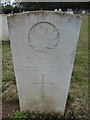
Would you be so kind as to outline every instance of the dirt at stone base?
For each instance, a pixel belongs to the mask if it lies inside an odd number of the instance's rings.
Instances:
[[[2,120],[10,118],[13,114],[14,113],[18,111],[20,111],[19,103],[17,102],[15,103],[3,103],[2,106]]]

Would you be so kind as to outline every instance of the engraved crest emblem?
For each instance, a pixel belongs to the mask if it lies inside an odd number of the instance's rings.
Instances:
[[[48,22],[42,22],[38,23],[33,26],[32,27],[29,32],[29,37],[28,35],[29,41],[30,48],[31,46],[36,52],[43,53],[47,53],[48,48],[50,51],[50,49],[54,49],[59,43],[59,32],[57,28],[52,24]]]

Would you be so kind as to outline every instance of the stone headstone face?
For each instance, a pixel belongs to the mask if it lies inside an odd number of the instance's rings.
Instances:
[[[73,65],[79,34],[81,21],[79,17],[74,15],[64,13],[56,12],[44,11],[46,12],[37,11],[35,12],[28,12],[20,14],[13,15],[9,17],[8,18],[8,22],[10,34],[11,47],[12,51],[14,66],[16,78],[19,97],[21,110],[25,110],[47,112],[57,112],[64,113],[66,102],[70,84],[70,81]]]
[[[7,20],[7,15],[1,14],[0,15],[0,29],[1,27],[0,34],[0,41],[8,41],[9,39],[9,34]]]

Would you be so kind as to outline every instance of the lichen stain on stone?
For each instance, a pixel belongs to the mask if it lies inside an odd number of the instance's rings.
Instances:
[[[75,19],[80,19],[81,17],[81,16],[73,14],[70,14],[63,12],[64,13],[52,11],[45,11],[41,10],[43,11],[30,11],[19,13],[14,14],[7,17],[15,17],[19,15],[29,15],[27,16],[34,15],[38,15],[36,16],[40,15],[44,16],[44,17],[49,15],[50,14],[54,15],[55,14],[60,15],[58,16],[64,17],[71,16],[77,18]]]
[[[44,106],[45,112],[55,112],[55,106],[54,108],[55,104],[54,100],[53,100],[49,97],[45,97],[44,102]]]
[[[44,105],[43,102],[42,98],[38,99],[40,100],[33,100],[31,101],[30,99],[26,101],[28,102],[24,102],[27,103],[21,106],[24,106],[20,109],[26,111],[26,110],[40,112],[48,112],[46,113],[51,112],[55,112],[55,109],[56,105],[54,101],[54,100],[49,97],[45,97],[44,100]],[[55,107],[54,108],[54,106],[55,106]]]
[[[38,112],[39,111],[38,107],[39,109],[38,105],[39,107],[41,103],[42,105],[41,101],[37,100],[39,101],[35,100],[29,100],[31,99],[27,100],[25,103],[27,104],[21,105],[24,107],[20,108],[25,111],[27,110],[31,111],[35,111]],[[41,110],[41,107],[40,108]]]
[[[76,15],[77,20],[78,19],[79,19],[83,18],[79,15]]]
[[[33,15],[31,14],[36,15],[38,16],[39,15],[45,16],[44,17],[49,15],[50,13],[51,12],[39,11],[32,11],[27,14],[29,15]]]

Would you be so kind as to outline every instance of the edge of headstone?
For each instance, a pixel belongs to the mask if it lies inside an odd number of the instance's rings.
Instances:
[[[26,11],[28,12],[23,12],[9,15],[7,15],[7,19],[13,17],[20,15],[24,15],[25,14],[26,15],[27,14],[31,15],[30,14],[34,13],[34,14],[47,13],[59,14],[64,16],[68,16],[68,15],[78,18],[79,19],[83,18],[79,15],[73,14],[57,11]]]

